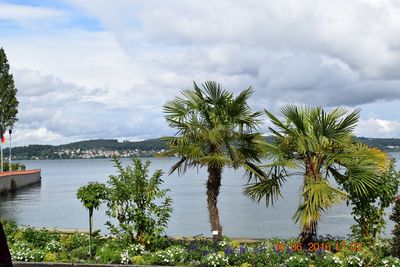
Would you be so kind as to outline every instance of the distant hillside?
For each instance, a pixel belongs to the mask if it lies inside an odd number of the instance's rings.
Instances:
[[[136,142],[126,141],[120,142],[115,139],[99,139],[95,140],[89,140],[56,146],[48,145],[32,145],[20,147],[15,147],[12,151],[14,159],[58,159],[81,158],[100,158],[111,157],[114,153],[121,157],[144,156],[153,156],[153,154],[158,152],[167,148],[165,142],[159,139],[152,139]],[[358,140],[372,147],[376,147],[389,152],[400,152],[400,139],[396,138],[370,138],[358,137]],[[267,142],[271,142],[274,140],[270,137],[266,137]],[[5,157],[8,157],[8,149],[4,149]]]
[[[389,152],[400,152],[400,138],[370,138],[358,137],[359,141],[366,144],[371,147],[375,147]]]
[[[89,140],[76,142],[57,146],[47,145],[31,145],[20,147],[16,147],[12,149],[13,158],[18,159],[54,159],[77,158],[100,158],[111,157],[114,153],[122,157],[141,156],[152,156],[153,154],[166,148],[165,143],[159,139],[152,139],[135,142],[126,141],[120,142],[115,139],[97,139],[95,140]],[[5,157],[8,157],[8,149],[4,149]]]

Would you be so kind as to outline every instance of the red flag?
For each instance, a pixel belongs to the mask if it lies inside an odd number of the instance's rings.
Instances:
[[[1,143],[5,143],[6,141],[5,136],[4,136],[2,131],[0,132],[1,136]]]

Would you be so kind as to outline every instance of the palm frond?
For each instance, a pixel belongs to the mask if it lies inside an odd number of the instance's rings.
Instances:
[[[270,170],[268,177],[257,177],[259,178],[257,182],[251,183],[245,186],[244,190],[244,194],[254,201],[259,202],[264,198],[266,202],[266,206],[273,205],[278,198],[282,197],[281,190],[282,184],[286,181],[287,173],[285,169],[276,167]]]
[[[296,223],[300,221],[300,226],[308,226],[312,222],[318,221],[320,219],[321,213],[332,207],[335,204],[339,204],[347,198],[347,193],[340,190],[331,186],[328,180],[324,179],[320,181],[312,181],[305,185],[303,190],[302,197],[303,201],[298,208],[293,218]]]

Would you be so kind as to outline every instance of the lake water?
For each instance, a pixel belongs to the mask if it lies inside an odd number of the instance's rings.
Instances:
[[[87,228],[87,212],[76,198],[76,192],[79,187],[93,181],[105,183],[109,175],[116,173],[112,162],[108,159],[87,159],[85,160],[44,160],[22,161],[28,169],[38,168],[42,169],[42,181],[40,185],[36,185],[22,189],[16,193],[0,196],[0,217],[16,220],[18,224],[39,227],[77,228]],[[292,177],[284,184],[283,193],[284,198],[279,200],[274,207],[266,208],[265,203],[254,203],[242,194],[243,185],[248,181],[243,176],[243,171],[224,169],[221,191],[218,203],[223,230],[223,234],[232,237],[266,238],[271,237],[287,238],[297,236],[299,232],[299,227],[291,219],[299,203],[299,189],[302,182],[302,177]],[[194,169],[181,176],[164,174],[164,187],[171,189],[169,194],[173,200],[174,210],[168,225],[167,234],[178,236],[211,235],[208,217],[205,188],[207,174],[205,169],[198,170]],[[349,233],[349,227],[354,223],[350,208],[343,204],[334,207],[324,214],[318,229],[318,233],[345,236]],[[107,229],[104,225],[107,219],[104,206],[94,213],[94,227],[101,229],[103,233],[108,233]],[[166,173],[175,160],[151,158],[151,172],[157,169],[162,169]],[[385,233],[389,233],[394,225],[390,220]],[[400,160],[400,153],[393,153],[393,157]],[[128,164],[131,159],[123,159],[123,164]]]

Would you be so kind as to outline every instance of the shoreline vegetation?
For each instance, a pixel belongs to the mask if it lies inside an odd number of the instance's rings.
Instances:
[[[57,231],[27,227],[18,227],[13,221],[2,221],[5,230],[13,260],[23,262],[47,262],[73,264],[123,264],[146,265],[191,266],[238,266],[243,267],[260,266],[284,266],[293,267],[326,266],[330,267],[339,266],[375,266],[379,267],[394,266],[399,266],[400,262],[397,258],[390,256],[391,246],[390,239],[380,239],[372,246],[367,247],[364,243],[355,240],[329,236],[320,236],[313,242],[302,248],[299,238],[284,239],[274,238],[259,240],[241,240],[224,237],[220,242],[216,243],[210,238],[199,236],[188,238],[174,238],[165,236],[158,242],[157,246],[147,247],[138,243],[126,244],[123,240],[113,237],[96,234],[92,238],[92,256],[88,252],[89,235],[85,233],[64,233]]]
[[[62,151],[54,150],[54,146],[45,146],[48,150],[40,150],[41,146],[31,146],[36,153],[42,151],[40,156],[57,155],[61,157],[95,156],[112,157],[117,173],[110,176],[105,184],[91,182],[79,188],[76,195],[88,212],[89,234],[76,234],[68,235],[30,228],[20,229],[14,222],[4,222],[12,258],[16,261],[33,261],[182,266],[204,266],[208,267],[231,266],[249,267],[253,266],[312,267],[316,266],[367,267],[379,267],[400,266],[400,196],[396,196],[400,185],[400,172],[395,169],[395,161],[377,145],[396,150],[399,146],[397,142],[377,142],[372,139],[356,138],[353,133],[360,116],[360,110],[349,111],[340,107],[327,111],[320,107],[286,105],[281,108],[280,114],[275,115],[267,110],[253,112],[247,102],[254,90],[250,87],[235,96],[215,82],[209,81],[199,86],[194,82],[194,89],[181,91],[182,96],[176,97],[163,106],[164,116],[169,126],[177,131],[174,136],[134,143],[141,146],[131,151],[131,142],[96,140],[60,146]],[[299,175],[299,169],[303,177],[299,192],[299,205],[292,218],[293,223],[300,226],[299,237],[290,239],[275,239],[249,244],[242,243],[225,237],[219,215],[218,198],[224,175],[223,168],[242,169],[246,171],[247,182],[242,193],[256,203],[264,202],[267,206],[271,206],[282,197],[281,193],[287,180]],[[177,161],[170,167],[169,174],[176,172],[182,176],[190,168],[207,167],[206,190],[211,239],[198,237],[191,241],[173,240],[164,235],[173,209],[173,200],[169,195],[170,189],[162,187],[164,174],[161,169],[149,174],[150,160],[143,162],[138,157],[141,151],[150,151],[158,157],[170,157]],[[345,202],[351,207],[354,224],[348,238],[318,236],[318,226],[322,215],[333,206]],[[93,235],[93,215],[102,203],[106,205],[107,227],[112,235],[106,237]],[[396,223],[390,239],[382,239],[381,235],[386,223],[385,210],[394,204],[390,219]],[[271,123],[269,129],[273,137],[264,138],[259,131],[265,116]],[[132,158],[132,164],[127,166],[119,159],[125,155]],[[91,151],[89,144],[97,146],[102,151]],[[14,155],[18,155],[18,149],[14,149]]]
[[[40,145],[34,144],[26,146],[13,147],[13,159],[18,160],[34,160],[57,159],[79,159],[110,158],[114,155],[122,158],[141,157],[153,157],[158,154],[164,152],[167,148],[167,143],[160,138],[156,139],[151,139],[140,141],[131,141],[125,140],[120,142],[116,139],[102,139],[88,140],[55,146],[49,145]],[[400,138],[373,138],[357,137],[358,141],[372,147],[380,149],[387,152],[400,152]],[[7,158],[9,154],[8,148],[4,148],[4,156]],[[267,142],[272,142],[272,137],[264,137]]]

